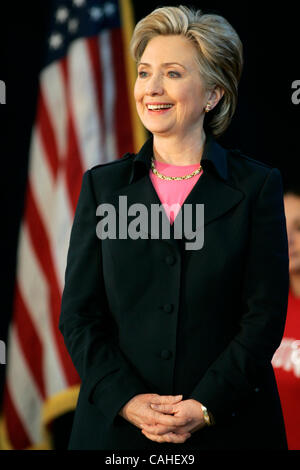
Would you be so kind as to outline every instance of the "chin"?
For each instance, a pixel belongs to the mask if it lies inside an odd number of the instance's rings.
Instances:
[[[147,128],[146,129],[153,134],[157,134],[159,135],[164,134],[168,135],[170,130],[171,129],[160,126],[148,125],[148,123],[144,122],[143,121],[143,125]]]
[[[158,122],[158,120],[155,116],[155,119],[151,119],[147,118],[145,119],[140,116],[140,119],[145,128],[151,132],[151,133],[155,133],[159,134],[166,133],[170,132],[174,126],[172,124],[165,122]]]

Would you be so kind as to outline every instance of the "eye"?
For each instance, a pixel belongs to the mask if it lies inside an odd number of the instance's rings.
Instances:
[[[175,71],[169,71],[168,74],[171,78],[177,78],[181,77],[181,74],[179,72]]]
[[[145,71],[140,71],[139,70],[138,75],[140,78],[145,78],[147,76],[147,72]]]

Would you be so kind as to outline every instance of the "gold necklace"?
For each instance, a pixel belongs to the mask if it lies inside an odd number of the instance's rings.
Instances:
[[[183,176],[167,176],[160,173],[155,167],[154,161],[154,157],[152,155],[151,162],[151,167],[153,174],[154,174],[161,179],[166,180],[170,180],[172,181],[177,180],[175,181],[182,180],[186,180],[191,178],[195,176],[201,172],[202,168],[201,164],[200,167],[191,173]]]

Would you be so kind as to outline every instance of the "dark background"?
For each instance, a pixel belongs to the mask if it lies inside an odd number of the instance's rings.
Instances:
[[[268,2],[196,0],[182,4],[198,7],[205,12],[221,14],[233,25],[243,42],[245,65],[239,89],[239,100],[236,114],[226,134],[218,140],[226,148],[237,148],[251,157],[278,168],[281,172],[285,188],[299,182],[298,175],[300,106],[292,103],[292,81],[300,80],[299,47],[300,8],[297,1]],[[6,82],[6,105],[0,106],[1,191],[4,195],[1,199],[1,275],[2,299],[0,323],[0,339],[6,341],[9,322],[11,317],[17,246],[19,226],[23,211],[24,195],[27,175],[28,153],[37,97],[38,75],[42,65],[51,0],[17,0],[9,5],[2,1],[0,8],[0,79]],[[64,448],[68,439],[72,413],[57,420],[55,427],[55,444],[57,448]],[[177,2],[133,1],[136,22],[158,6],[175,5]],[[0,404],[6,367],[0,364]]]

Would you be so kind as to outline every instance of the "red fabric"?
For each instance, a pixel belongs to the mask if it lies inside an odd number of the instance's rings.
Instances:
[[[272,362],[274,369],[281,401],[285,423],[289,450],[300,450],[300,297],[295,297],[290,288],[286,324],[283,338],[280,346],[274,356]]]

